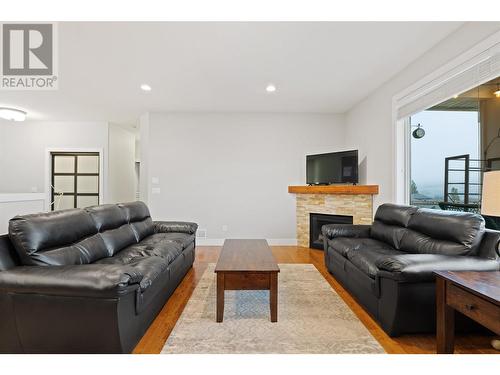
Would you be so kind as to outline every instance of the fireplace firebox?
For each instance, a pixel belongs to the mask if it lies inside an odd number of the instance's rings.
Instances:
[[[321,226],[328,224],[353,224],[353,216],[339,215],[324,214],[314,213],[310,213],[310,226],[309,247],[323,250],[324,247],[323,242],[323,236],[321,230]]]

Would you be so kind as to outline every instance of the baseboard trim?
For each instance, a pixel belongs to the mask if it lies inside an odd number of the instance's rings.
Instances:
[[[267,239],[268,244],[272,246],[297,246],[297,239]]]
[[[297,246],[297,239],[276,239],[272,238],[274,239],[266,239],[269,245],[274,246]],[[224,242],[225,239],[198,238],[196,240],[196,244],[202,246],[222,246]],[[237,237],[240,238],[245,238],[243,237]]]

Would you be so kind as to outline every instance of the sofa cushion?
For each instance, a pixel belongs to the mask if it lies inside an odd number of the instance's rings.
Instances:
[[[151,245],[143,244],[143,242],[129,246],[116,254],[112,257],[100,260],[98,263],[113,264],[129,264],[139,258],[156,257],[162,258],[166,260],[168,264],[172,263],[182,252],[182,246],[178,243],[171,241],[164,241]]]
[[[134,222],[130,222],[130,225],[135,235],[137,242],[139,242],[143,239],[153,234],[154,234],[153,223],[152,219],[150,217],[143,220],[138,221]]]
[[[471,213],[447,211],[428,209],[420,209],[413,214],[408,224],[408,229],[404,234],[401,243],[401,249],[409,253],[432,254],[455,255],[473,255],[477,252],[485,230],[484,225],[484,220],[480,215]]]
[[[130,225],[134,233],[137,242],[139,242],[146,237],[153,234],[154,232],[153,222],[150,216],[149,208],[142,202],[138,201],[137,202],[123,203],[118,205],[123,211],[125,215],[127,221]]]
[[[105,244],[100,236],[91,217],[86,211],[79,209],[72,209],[52,212],[18,216],[9,221],[9,236],[23,264],[28,265],[66,265],[91,263],[108,255]]]
[[[144,249],[142,247],[136,248],[134,244],[122,250],[113,256],[101,259],[95,262],[97,264],[120,264],[124,265],[128,264],[137,258],[141,258],[148,257],[143,253],[140,252]]]
[[[111,229],[103,232],[101,235],[106,246],[109,256],[112,256],[127,247],[131,245],[136,243],[136,236],[132,228],[129,224],[125,224],[120,227],[115,229]]]
[[[108,256],[108,251],[100,234],[95,234],[71,245],[33,253],[30,257],[33,265],[48,265],[52,266],[75,265],[89,264]]]
[[[89,207],[85,209],[91,216],[96,226],[96,229],[100,232],[107,249],[109,257],[111,256],[128,246],[137,242],[135,234],[131,226],[128,222],[124,212],[119,206],[109,204],[111,205],[104,205]]]
[[[343,256],[347,258],[349,252],[360,251],[370,251],[373,249],[387,249],[391,250],[392,247],[383,242],[370,238],[356,238],[339,237],[328,240],[328,245],[335,251]]]
[[[152,256],[142,253],[140,249],[133,247],[137,245],[134,245],[120,252],[117,256],[102,259],[94,264],[122,266],[134,271],[134,273],[142,276],[140,283],[140,287],[142,291],[148,288],[160,274],[168,269],[169,261],[165,258],[156,256]],[[124,252],[127,252],[122,256],[119,255]]]
[[[383,221],[375,220],[372,225],[370,234],[373,238],[388,244],[397,249],[401,249],[401,243],[403,236],[406,231],[406,228],[401,226],[385,224]]]
[[[433,271],[496,271],[500,270],[500,263],[495,260],[481,258],[474,256],[456,256],[432,254],[401,254],[378,259],[376,265],[385,276],[400,281],[416,282],[429,281],[434,281],[435,277]]]
[[[414,206],[408,206],[392,204],[381,204],[378,208],[374,219],[382,222],[388,225],[392,225],[400,227],[406,227],[408,224],[414,213],[418,211],[418,208]]]
[[[181,244],[177,242],[168,240],[163,240],[159,239],[161,240],[149,242],[143,241],[139,244],[135,246],[143,248],[142,253],[148,256],[154,256],[163,258],[167,260],[168,264],[172,263],[182,252],[183,248]],[[151,235],[148,239],[152,237]]]
[[[391,204],[383,204],[377,210],[374,221],[372,225],[370,236],[376,239],[384,242],[390,245],[396,249],[400,249],[402,239],[411,216],[417,211],[417,207],[411,206],[402,206]]]
[[[126,265],[135,270],[144,277],[140,280],[140,285],[141,291],[144,291],[153,284],[158,277],[164,272],[168,272],[167,268],[169,264],[166,259],[159,257],[147,257],[143,258],[135,258]]]
[[[90,264],[100,259],[109,256],[105,245],[100,235],[96,234],[68,246],[58,247],[51,249],[37,252],[30,255],[24,265],[49,266],[78,265],[86,264]]]
[[[347,252],[347,257],[356,267],[367,275],[372,278],[376,277],[379,270],[377,266],[378,262],[380,262],[384,259],[390,256],[404,254],[402,252],[389,247],[382,247],[374,247],[369,249],[365,251],[357,250]]]
[[[195,241],[195,235],[191,234],[183,233],[178,233],[170,232],[168,233],[157,233],[150,236],[141,241],[141,244],[144,245],[154,246],[159,243],[166,241],[177,243],[181,245],[182,251]]]
[[[88,207],[84,209],[87,213],[88,212],[95,224],[97,231],[102,232],[110,229],[114,229],[120,227],[128,222],[127,218],[124,212],[121,208],[114,204],[107,204],[105,205],[101,205]]]
[[[144,203],[140,201],[135,202],[131,202],[118,204],[118,205],[124,214],[127,222],[134,222],[143,220],[151,216],[148,207]]]

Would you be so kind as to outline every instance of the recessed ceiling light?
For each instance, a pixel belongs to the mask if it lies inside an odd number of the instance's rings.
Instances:
[[[276,87],[274,84],[268,84],[266,87],[266,91],[270,93],[273,92],[275,92],[277,88]]]
[[[4,108],[0,108],[0,118],[12,121],[25,121],[27,113],[24,111],[18,109],[10,108],[2,107]]]
[[[150,85],[146,84],[143,84],[139,87],[144,91],[151,91],[152,89]]]

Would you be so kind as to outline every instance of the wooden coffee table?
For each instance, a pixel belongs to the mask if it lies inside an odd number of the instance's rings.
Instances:
[[[216,322],[223,322],[224,306],[224,294],[225,290],[270,290],[270,308],[271,322],[277,322],[278,288],[278,274],[280,270],[265,239],[226,239],[222,248],[215,270],[217,277],[217,293]]]
[[[447,271],[436,271],[437,337],[437,353],[454,353],[454,323],[455,311],[458,311],[500,335],[500,271],[494,271],[477,272],[469,271],[457,272]]]

